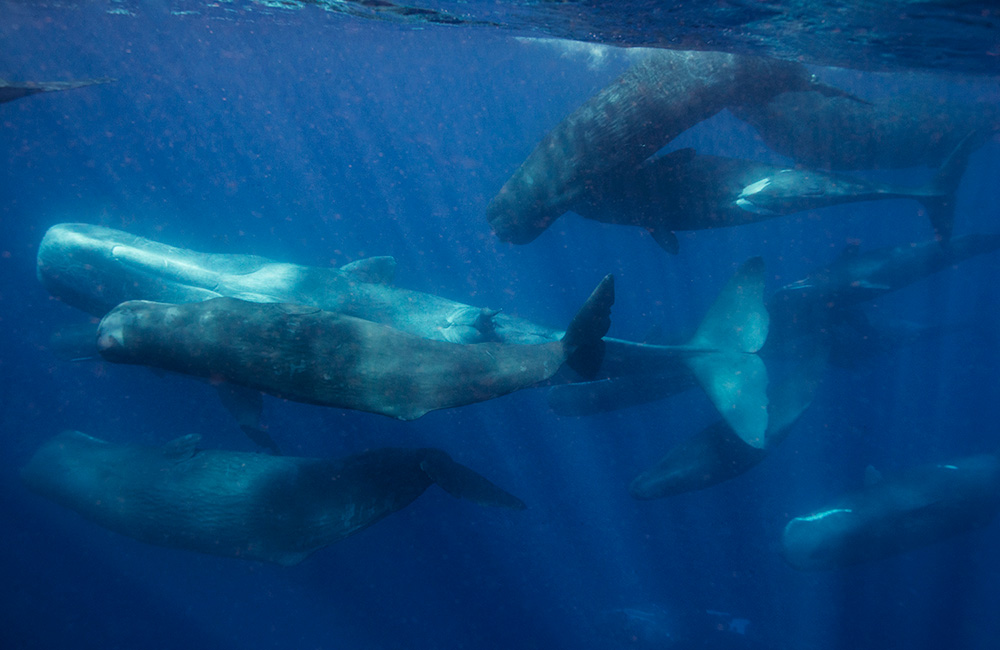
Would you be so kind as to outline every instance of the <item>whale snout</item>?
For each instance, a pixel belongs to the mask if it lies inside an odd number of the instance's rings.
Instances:
[[[125,345],[124,329],[127,317],[120,312],[114,311],[105,316],[100,323],[98,327],[98,333],[97,344],[99,352],[103,355],[116,352],[124,349]]]
[[[538,199],[527,192],[518,192],[505,187],[492,200],[487,207],[487,218],[495,235],[503,241],[520,245],[529,243],[536,239],[564,210],[550,209],[545,202]]]

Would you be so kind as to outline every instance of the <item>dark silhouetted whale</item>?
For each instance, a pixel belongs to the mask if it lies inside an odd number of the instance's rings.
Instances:
[[[994,519],[1000,506],[1000,461],[995,454],[968,457],[950,462],[921,466],[884,479],[869,471],[869,485],[856,492],[850,493],[811,513],[793,518],[785,527],[782,540],[784,557],[791,566],[801,570],[831,569],[892,556],[985,526]]]
[[[635,226],[646,229],[663,248],[674,255],[679,249],[675,232],[745,225],[799,212],[854,202],[893,199],[913,199],[923,204],[936,232],[945,240],[951,235],[956,189],[966,166],[971,143],[959,146],[930,183],[916,187],[904,187],[875,182],[858,177],[783,167],[754,161],[698,154],[690,149],[683,149],[648,161],[631,175],[611,175],[594,183],[587,199],[573,204],[572,210],[584,217],[606,223]]]
[[[410,504],[435,482],[452,495],[484,505],[523,509],[525,504],[437,449],[379,449],[336,460],[274,456],[252,453],[197,449],[199,435],[188,435],[159,447],[120,446],[73,430],[56,436],[39,449],[21,473],[28,488],[108,529],[147,543],[223,556],[295,565],[314,552],[362,530]]]

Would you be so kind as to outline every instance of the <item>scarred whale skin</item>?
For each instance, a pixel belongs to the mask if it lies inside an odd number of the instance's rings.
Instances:
[[[802,570],[831,569],[889,557],[985,526],[994,519],[1000,506],[1000,462],[996,455],[986,454],[968,457],[955,461],[916,467],[892,477],[886,477],[863,489],[846,495],[812,513],[794,518],[785,527],[782,540],[784,558],[794,568]]]
[[[98,349],[104,359],[118,363],[140,364],[208,379],[228,382],[296,401],[366,411],[410,421],[432,410],[460,406],[497,397],[537,384],[551,377],[573,353],[600,346],[600,339],[610,324],[610,308],[613,301],[613,281],[608,275],[581,310],[563,340],[537,345],[510,345],[490,343],[468,345],[429,340],[365,320],[312,307],[282,303],[253,303],[229,297],[179,305],[130,300],[105,315],[98,327]]]
[[[803,66],[790,62],[727,53],[660,50],[640,61],[574,111],[546,135],[488,205],[487,217],[499,239],[518,244],[529,243],[574,204],[586,199],[590,186],[611,175],[627,174],[684,131],[730,106],[763,102],[784,91],[815,88],[819,86]]]
[[[288,566],[297,564],[317,550],[352,535],[410,504],[435,482],[454,495],[485,505],[522,509],[525,504],[437,449],[381,449],[335,460],[198,449],[199,435],[184,436],[161,447],[121,446],[74,431],[66,431],[43,445],[22,471],[22,478],[30,489],[108,529],[151,544],[237,558],[272,562]]]

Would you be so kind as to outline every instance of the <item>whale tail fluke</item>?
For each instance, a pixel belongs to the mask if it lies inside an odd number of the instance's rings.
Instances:
[[[602,338],[610,328],[610,311],[614,301],[614,276],[610,274],[604,277],[574,317],[562,339],[570,352],[566,362],[573,370],[585,378],[595,378],[603,360],[604,344]]]
[[[526,509],[526,504],[516,497],[505,491],[471,469],[456,462],[445,452],[437,449],[426,449],[426,456],[420,463],[421,469],[439,486],[454,497],[469,500],[483,506],[502,507],[517,510]]]
[[[938,241],[945,243],[950,241],[953,230],[954,214],[958,187],[966,169],[969,157],[981,143],[981,139],[976,137],[978,132],[972,131],[958,144],[941,165],[926,191],[927,196],[920,199],[926,210]]]
[[[762,258],[756,257],[745,262],[722,290],[687,347],[694,351],[684,361],[725,420],[743,441],[756,448],[764,447],[768,421],[767,404],[768,373],[765,364],[755,353],[763,346],[768,334],[769,318],[764,302],[764,264]]]

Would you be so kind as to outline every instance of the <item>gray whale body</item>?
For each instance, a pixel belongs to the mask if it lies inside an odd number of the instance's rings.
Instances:
[[[117,363],[139,364],[213,380],[223,381],[301,402],[361,410],[410,421],[432,410],[460,406],[497,397],[548,380],[567,361],[579,367],[598,367],[602,347],[601,338],[610,325],[610,309],[614,296],[612,276],[607,276],[585,303],[560,341],[536,345],[460,344],[429,340],[376,323],[312,307],[282,303],[253,303],[229,297],[179,305],[141,301],[124,302],[106,315],[98,326],[97,346],[103,359]]]
[[[831,569],[889,557],[983,527],[994,519],[1000,506],[1000,460],[996,455],[984,454],[949,462],[916,467],[843,496],[823,508],[791,520],[785,527],[782,539],[784,559],[799,571]]]
[[[321,548],[359,532],[411,503],[435,482],[451,494],[484,505],[523,509],[525,504],[437,449],[379,449],[336,460],[271,456],[262,454],[198,449],[199,435],[184,436],[161,447],[121,446],[74,431],[66,431],[43,445],[22,471],[22,479],[30,489],[108,529],[151,544],[230,557],[294,565]]]

